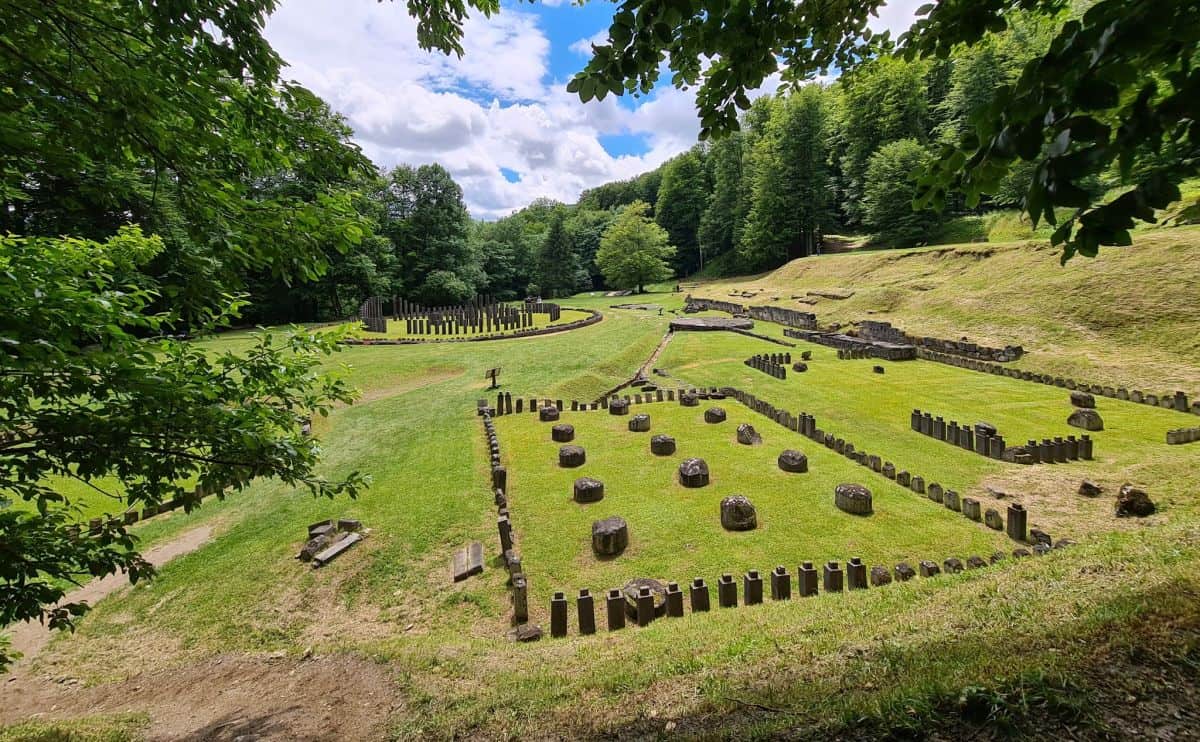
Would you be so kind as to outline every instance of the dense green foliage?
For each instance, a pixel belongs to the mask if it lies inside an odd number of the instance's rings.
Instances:
[[[647,216],[649,205],[640,201],[636,201],[621,210],[613,223],[604,233],[596,259],[597,264],[609,284],[614,287],[636,289],[639,293],[644,292],[646,284],[669,279],[672,275],[669,262],[677,250],[669,244],[669,234]]]
[[[910,247],[924,242],[937,226],[940,216],[930,208],[914,209],[912,204],[917,192],[916,174],[924,169],[930,157],[926,149],[913,139],[903,139],[886,145],[871,156],[865,177],[863,206],[865,223],[873,230],[877,240],[889,246]]]

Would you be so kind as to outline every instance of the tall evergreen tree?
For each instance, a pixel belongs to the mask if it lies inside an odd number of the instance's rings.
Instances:
[[[564,209],[558,208],[551,220],[547,231],[538,253],[537,279],[543,294],[549,297],[559,297],[568,296],[574,292],[578,275],[578,260],[570,236],[566,230]]]
[[[819,235],[830,219],[824,101],[825,91],[820,86],[811,85],[776,103],[766,134],[756,145],[759,150],[753,192],[753,203],[738,251],[745,265],[753,269],[772,267],[794,258],[812,255],[817,251]]]

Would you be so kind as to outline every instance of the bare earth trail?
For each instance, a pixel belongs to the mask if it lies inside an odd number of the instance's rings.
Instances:
[[[52,633],[39,623],[23,623],[12,632],[13,648],[24,655],[10,675],[0,680],[4,701],[0,706],[0,726],[29,718],[71,718],[82,714],[146,713],[151,721],[146,732],[148,740],[319,739],[376,739],[386,736],[386,719],[398,709],[400,701],[392,674],[385,666],[351,655],[291,659],[278,656],[221,655],[187,665],[149,668],[125,680],[88,687],[30,673],[29,661],[47,645]],[[214,526],[205,524],[147,551],[143,556],[156,567],[200,548],[212,538]],[[128,585],[125,575],[117,574],[93,581],[67,596],[66,600],[94,603]]]

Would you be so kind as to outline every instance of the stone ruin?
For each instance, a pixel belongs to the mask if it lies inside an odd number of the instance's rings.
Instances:
[[[948,423],[941,416],[935,417],[930,413],[915,409],[911,413],[910,423],[912,430],[989,458],[1020,464],[1045,464],[1092,459],[1094,455],[1094,441],[1086,433],[1078,439],[1074,436],[1047,438],[1041,441],[1029,440],[1024,446],[1008,446],[1004,438],[993,425],[985,422],[978,422],[971,426],[952,420]]]
[[[626,521],[617,515],[593,522],[592,530],[592,547],[595,554],[600,557],[612,557],[621,554],[629,544],[629,533]]]
[[[873,512],[871,492],[866,487],[856,484],[842,483],[835,488],[835,506],[844,512],[857,515],[869,515]]]
[[[689,296],[685,297],[685,312],[692,313],[703,311],[721,311],[737,317],[749,317],[757,320],[771,322],[791,327],[815,329],[817,325],[817,319],[815,314],[782,307],[768,306],[745,306],[736,303]]]
[[[297,556],[300,561],[311,562],[314,567],[322,567],[363,539],[363,530],[360,521],[352,519],[340,519],[336,521],[331,519],[311,524],[308,528],[308,539]]]
[[[727,418],[726,411],[720,407],[711,407],[706,410],[704,414],[705,423],[716,424],[725,422]]]
[[[702,458],[687,458],[679,466],[679,476],[681,485],[688,488],[699,488],[707,486],[710,480],[710,475],[708,465]]]
[[[649,432],[651,428],[651,417],[647,414],[637,414],[630,418],[628,425],[629,432]]]
[[[756,509],[747,497],[740,495],[732,495],[722,499],[720,506],[720,517],[722,526],[727,530],[736,531],[754,530],[757,526]]]
[[[782,452],[778,458],[778,466],[783,471],[791,473],[806,473],[808,470],[808,459],[804,454],[798,451],[789,449]]]
[[[790,338],[803,340],[833,348],[838,351],[837,358],[844,360],[873,358],[892,361],[914,360],[917,356],[917,347],[910,345],[868,340],[842,333],[808,330],[786,329],[784,335]]]
[[[924,337],[912,336],[886,322],[866,320],[858,323],[858,336],[864,340],[919,347],[937,352],[957,355],[977,360],[1005,363],[1020,359],[1024,352],[1021,346],[1007,346],[1003,348],[993,348],[976,344],[965,339],[958,341],[946,340],[933,337]]]
[[[559,466],[565,468],[575,468],[583,465],[586,461],[586,453],[585,449],[579,446],[571,445],[565,445],[560,447],[559,452]]]
[[[744,363],[748,366],[780,380],[786,379],[787,373],[786,364],[791,363],[791,354],[789,353],[758,354],[747,359]]]
[[[747,423],[743,423],[738,426],[737,433],[737,443],[744,445],[760,445],[762,442],[762,436],[757,432],[753,426]]]
[[[603,499],[604,495],[604,486],[602,482],[590,477],[582,477],[575,480],[573,487],[573,498],[576,503],[590,503],[597,502]]]
[[[676,442],[673,437],[666,435],[656,435],[652,437],[650,445],[651,452],[655,455],[662,456],[673,455],[676,450]]]
[[[552,427],[551,432],[553,442],[568,443],[574,440],[575,435],[575,431],[573,426],[569,424],[557,424]]]

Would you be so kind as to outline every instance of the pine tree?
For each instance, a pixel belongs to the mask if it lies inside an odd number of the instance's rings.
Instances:
[[[569,296],[575,290],[579,266],[573,243],[565,227],[565,215],[560,207],[551,219],[549,227],[538,254],[538,267],[537,276],[540,288],[545,295],[551,297]]]

